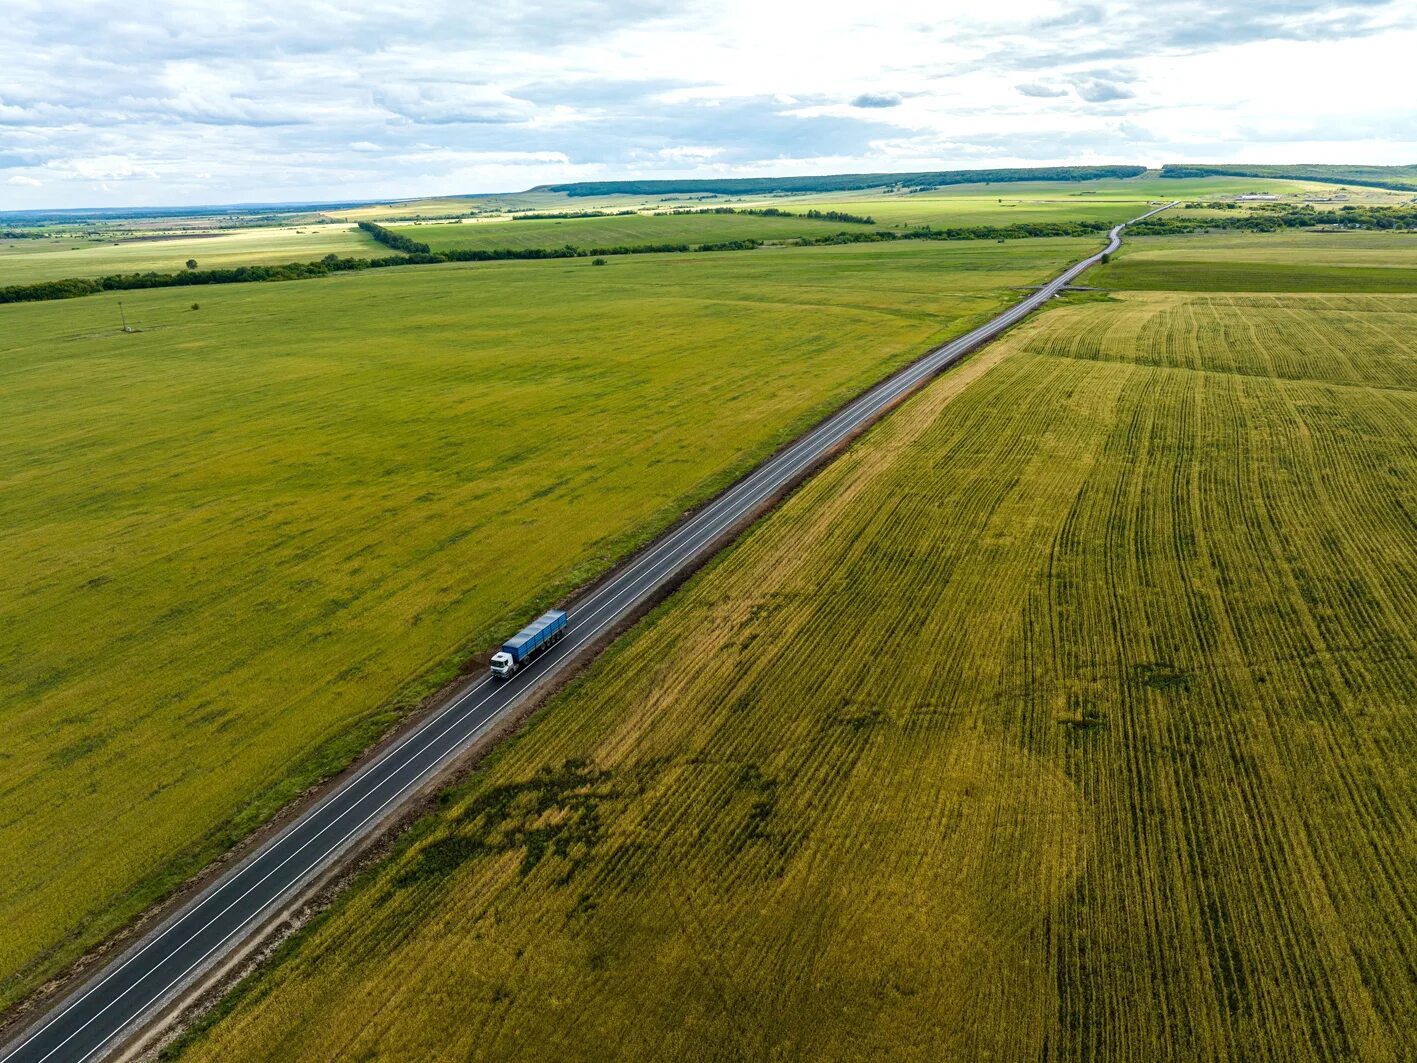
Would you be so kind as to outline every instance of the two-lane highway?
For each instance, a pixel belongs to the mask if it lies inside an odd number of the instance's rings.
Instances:
[[[0,1063],[71,1063],[93,1059],[114,1047],[236,949],[345,854],[397,813],[426,784],[538,688],[568,669],[607,633],[688,571],[730,531],[758,513],[818,463],[926,381],[1049,300],[1103,255],[1117,250],[1123,225],[1112,230],[1106,249],[1072,267],[983,326],[935,350],[871,388],[636,555],[631,561],[569,606],[568,632],[557,646],[506,681],[481,678],[350,777],[263,846],[227,872],[0,1050]]]

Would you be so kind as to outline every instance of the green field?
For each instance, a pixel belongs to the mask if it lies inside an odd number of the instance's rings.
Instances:
[[[394,231],[427,244],[435,252],[457,249],[506,248],[554,248],[570,244],[584,248],[686,243],[692,245],[751,239],[777,241],[829,235],[844,231],[870,232],[870,226],[813,219],[710,214],[706,215],[630,215],[614,217],[524,221],[475,222],[392,226]]]
[[[1417,165],[1371,166],[1342,164],[1332,165],[1168,164],[1166,169],[1173,172],[1202,174],[1208,172],[1229,175],[1240,175],[1268,179],[1276,178],[1313,180],[1335,185],[1349,185],[1357,181],[1358,186],[1371,185],[1417,192]]]
[[[1142,292],[1078,299],[1032,320],[927,389],[787,502],[599,661],[248,986],[184,1058],[199,1061],[369,1059],[938,1059],[1400,1061],[1417,1057],[1417,767],[1417,575],[1412,548],[1417,496],[1417,296]]]
[[[200,268],[311,261],[332,253],[342,256],[372,257],[389,251],[353,225],[342,223],[232,229],[200,235],[137,239],[129,233],[105,240],[59,238],[50,240],[0,240],[0,286],[67,278],[147,271],[169,272],[182,270],[187,260],[196,259]]]
[[[800,218],[767,218],[741,215],[637,216],[512,222],[507,213],[453,222],[415,224],[407,219],[422,214],[436,217],[475,211],[660,209],[677,205],[654,197],[600,197],[575,200],[561,193],[530,193],[414,201],[389,207],[356,208],[331,215],[349,219],[335,223],[247,227],[202,233],[153,231],[139,220],[99,237],[71,234],[44,240],[0,240],[0,286],[129,272],[179,272],[190,258],[202,268],[312,261],[330,253],[358,258],[392,253],[350,223],[361,218],[385,218],[395,230],[438,250],[493,248],[598,247],[677,243],[696,244],[748,239],[775,241],[871,230],[865,226]],[[915,220],[957,224],[1006,224],[1019,221],[1121,220],[1141,212],[1146,200],[1142,191],[1111,191],[1105,203],[1086,190],[1095,185],[1126,186],[1125,182],[1095,183],[1014,186],[1003,205],[976,189],[898,198],[911,202],[903,211],[891,197],[846,203],[839,197],[820,202],[787,197],[781,207],[798,213],[814,207],[866,214],[879,207],[889,225]],[[742,203],[747,207],[770,205],[779,201],[760,196]],[[718,200],[683,204],[692,209],[718,205]],[[1169,182],[1198,187],[1206,182]]]
[[[1228,199],[1245,192],[1268,191],[1295,203],[1335,194],[1334,187],[1313,183],[1235,178],[1161,179],[1152,175],[1135,179],[956,186],[909,194],[893,193],[851,192],[811,197],[786,197],[775,202],[786,209],[832,209],[872,215],[882,225],[998,225],[1014,223],[1083,220],[1114,222],[1131,220],[1160,202]],[[1392,205],[1405,202],[1410,196],[1374,189],[1354,189],[1348,201],[1365,205]]]
[[[1264,182],[1235,178],[1181,180],[1141,179],[1080,182],[1044,182],[990,186],[959,186],[907,194],[856,192],[811,196],[733,198],[746,207],[773,205],[799,213],[812,209],[835,210],[876,218],[879,228],[968,226],[1077,221],[1122,222],[1138,216],[1159,203],[1177,199],[1210,199],[1262,188],[1298,198],[1311,193],[1332,194],[1332,188],[1295,182]],[[740,215],[642,216],[524,221],[474,219],[460,222],[392,225],[395,231],[429,245],[432,250],[559,247],[569,244],[584,248],[669,243],[699,243],[746,239],[775,241],[869,230],[862,226],[801,218],[766,218]],[[646,206],[645,199],[621,195],[606,207]],[[1354,196],[1385,203],[1393,194],[1372,190]],[[572,200],[571,205],[553,204],[554,209],[595,209]]]
[[[1086,284],[1137,290],[1289,292],[1417,292],[1417,233],[1326,233],[1285,231],[1274,233],[1235,233],[1131,238],[1111,264],[1089,271]]]
[[[0,307],[0,649],[0,1002],[12,1001],[132,917],[322,774],[348,759],[471,652],[484,649],[565,590],[584,581],[833,405],[937,341],[966,329],[1097,244],[1091,240],[883,244],[616,259],[603,269],[581,261],[422,266],[298,282],[120,293],[135,334],[121,333],[115,296]]]
[[[846,192],[820,196],[783,199],[779,204],[786,209],[834,209],[869,214],[885,225],[967,226],[1074,220],[1115,222],[1128,220],[1146,211],[1149,203],[1170,201],[1181,193],[1160,186],[1162,182],[1143,179],[1080,182],[1048,182],[958,186],[911,193]],[[1193,186],[1187,194],[1200,194],[1201,182],[1184,182]]]
[[[874,216],[880,228],[1000,225],[1046,222],[1130,220],[1161,201],[1227,198],[1246,191],[1271,190],[1294,202],[1335,193],[1330,185],[1239,178],[1143,179],[958,186],[910,194],[885,194],[875,191],[806,196],[719,197],[709,201],[621,196],[580,199],[544,192],[422,200],[388,206],[356,208],[330,215],[346,219],[383,218],[397,231],[429,245],[432,250],[628,246],[668,243],[694,244],[749,239],[772,241],[870,231],[866,226],[801,218],[766,218],[740,215],[666,216],[650,215],[512,222],[506,211],[530,210],[700,209],[729,203],[748,208],[776,206],[799,214],[813,208]],[[128,272],[181,270],[189,258],[203,268],[313,261],[327,254],[368,258],[390,252],[346,221],[236,228],[198,234],[152,231],[148,223],[133,222],[130,229],[118,228],[101,238],[73,234],[46,240],[0,240],[0,286]],[[1369,206],[1405,202],[1411,196],[1375,189],[1353,189],[1349,201]],[[456,221],[413,223],[418,215],[443,216],[484,211],[484,216]]]
[[[1295,203],[1334,196],[1334,186],[1313,182],[1235,177],[1162,179],[1154,174],[1132,179],[1077,182],[1038,182],[949,186],[920,192],[893,193],[877,190],[787,195],[720,195],[709,197],[611,195],[573,198],[563,193],[534,192],[489,196],[449,197],[331,212],[339,218],[387,220],[392,225],[421,215],[436,219],[471,211],[486,212],[698,208],[728,205],[755,207],[774,205],[790,210],[832,209],[869,214],[888,225],[976,225],[1075,220],[1122,221],[1144,212],[1148,204],[1178,200],[1227,199],[1246,192],[1269,191]],[[1371,205],[1391,205],[1408,202],[1410,194],[1371,188],[1355,188],[1348,191],[1349,202]],[[471,225],[501,224],[495,216],[471,221]]]

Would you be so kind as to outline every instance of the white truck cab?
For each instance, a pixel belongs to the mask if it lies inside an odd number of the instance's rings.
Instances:
[[[520,667],[555,645],[565,635],[567,628],[567,613],[561,610],[549,610],[504,643],[499,651],[490,658],[490,672],[495,679],[506,679],[515,673]]]

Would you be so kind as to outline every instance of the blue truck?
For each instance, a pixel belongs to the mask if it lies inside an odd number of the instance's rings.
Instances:
[[[502,644],[501,650],[493,655],[490,663],[491,673],[494,678],[503,679],[509,677],[525,664],[556,643],[564,636],[567,624],[567,613],[559,610],[552,610],[545,613]]]

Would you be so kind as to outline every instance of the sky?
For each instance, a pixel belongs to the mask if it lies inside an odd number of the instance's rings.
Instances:
[[[1251,162],[1417,163],[1417,0],[1153,0],[1149,3],[955,0],[783,3],[772,0],[464,0],[457,2],[270,0],[6,0],[0,44],[0,209],[379,199],[519,190],[551,181],[921,170],[1076,163]]]

